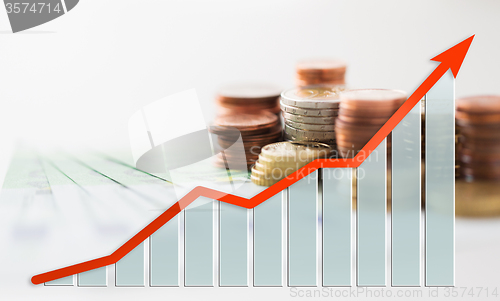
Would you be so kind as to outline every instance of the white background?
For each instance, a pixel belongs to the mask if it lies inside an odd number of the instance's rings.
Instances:
[[[116,0],[112,1],[82,0],[72,11],[56,20],[22,33],[12,34],[5,10],[0,7],[0,182],[3,178],[12,141],[24,140],[44,146],[87,147],[128,150],[127,122],[131,115],[145,105],[170,94],[192,88],[197,90],[207,122],[213,119],[215,110],[213,100],[218,86],[229,82],[258,81],[273,83],[285,88],[293,86],[294,66],[298,59],[314,57],[335,57],[345,59],[349,64],[347,80],[351,86],[362,88],[394,88],[412,92],[437,65],[429,59],[471,35],[477,34],[456,82],[456,96],[500,93],[500,33],[500,2],[496,1],[342,1],[232,1]],[[500,285],[498,277],[499,262],[497,256],[500,244],[497,236],[492,238],[482,230],[499,229],[498,223],[482,226],[474,223],[469,227],[457,228],[457,285]],[[242,295],[241,290],[218,290],[217,297],[234,299],[234,293]],[[187,296],[204,296],[205,290],[184,291]],[[272,291],[273,298],[286,298],[288,292]],[[63,299],[65,293],[49,288],[53,293]],[[264,297],[264,291],[258,291],[250,298]],[[189,121],[189,112],[178,113]],[[169,298],[157,290],[156,297]],[[131,292],[128,297],[138,296]]]
[[[46,144],[79,145],[109,148],[128,148],[127,119],[142,106],[168,95],[191,88],[196,88],[203,107],[206,121],[212,120],[215,110],[213,102],[217,87],[229,82],[258,81],[273,83],[285,88],[293,86],[294,68],[297,59],[314,57],[335,57],[345,59],[349,64],[347,80],[351,86],[361,88],[377,87],[401,89],[411,93],[437,65],[429,59],[473,34],[477,34],[456,83],[457,96],[488,93],[500,93],[500,61],[498,57],[500,50],[500,3],[496,1],[406,1],[189,1],[162,0],[120,1],[82,0],[74,10],[53,21],[23,33],[12,34],[4,8],[0,8],[0,134]],[[184,112],[185,118],[189,120],[189,112]]]

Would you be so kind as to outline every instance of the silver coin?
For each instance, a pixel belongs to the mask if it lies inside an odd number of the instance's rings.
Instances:
[[[336,116],[326,117],[314,117],[298,115],[293,114],[285,112],[282,112],[283,118],[286,120],[288,120],[296,122],[312,124],[321,124],[319,125],[328,124],[334,124],[337,117]]]
[[[297,138],[300,139],[309,139],[307,140],[303,140],[306,141],[316,141],[335,140],[335,132],[331,131],[315,131],[298,129],[291,126],[285,123],[284,128],[284,133]]]
[[[300,142],[315,142],[327,144],[331,146],[332,148],[336,148],[336,140],[334,139],[327,139],[307,138],[298,138],[286,133],[285,132],[283,137],[285,141]]]
[[[313,86],[309,86],[285,90],[281,95],[281,100],[283,104],[300,108],[309,109],[335,109],[339,108],[340,101],[339,98],[339,93],[345,90],[345,86],[333,85],[317,85]]]
[[[312,124],[296,122],[291,120],[290,120],[285,119],[285,123],[294,128],[299,129],[310,131],[315,131],[326,132],[324,131],[334,132],[335,130],[335,125],[333,124]]]
[[[312,117],[329,117],[338,116],[338,109],[308,109],[296,107],[287,105],[280,101],[280,106],[282,110],[282,111],[297,115],[300,115]]]

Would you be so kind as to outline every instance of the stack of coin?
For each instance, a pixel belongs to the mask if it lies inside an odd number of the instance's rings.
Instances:
[[[234,84],[223,87],[219,89],[216,101],[218,108],[218,114],[222,115],[248,113],[258,113],[262,111],[269,111],[279,115],[280,110],[279,105],[279,96],[281,92],[281,89],[267,84]]]
[[[461,147],[459,154],[461,165],[461,173],[467,180],[478,179],[500,179],[500,96],[474,96],[456,100],[456,121],[460,128],[460,133]]]
[[[301,87],[311,85],[323,84],[344,85],[345,83],[346,63],[340,60],[329,60],[325,59],[319,60],[305,60],[298,63],[296,67],[296,86]]]
[[[251,167],[257,159],[262,146],[281,140],[282,129],[277,115],[266,111],[256,114],[221,115],[215,119],[214,126],[210,127],[210,132],[217,135],[218,144],[220,153],[216,156],[216,165],[222,168],[226,168],[231,165],[241,166],[242,162],[246,163],[247,168]],[[241,136],[244,148],[244,152],[239,148],[230,148]]]
[[[280,142],[264,146],[257,162],[252,168],[251,181],[258,185],[265,186],[271,186],[314,160],[320,158],[329,158],[332,152],[332,148],[326,144],[309,142]]]
[[[370,89],[365,89],[361,90],[352,90],[340,94],[340,106],[339,115],[336,121],[336,138],[338,150],[340,155],[345,158],[354,157],[375,134],[387,121],[402,104],[406,99],[406,93],[398,90]],[[390,146],[388,145],[390,151]]]
[[[290,141],[300,141],[324,143],[336,148],[335,131],[335,121],[338,115],[339,105],[339,93],[344,90],[343,86],[327,85],[318,85],[286,90],[281,95],[280,105],[283,112],[284,124],[284,139]]]

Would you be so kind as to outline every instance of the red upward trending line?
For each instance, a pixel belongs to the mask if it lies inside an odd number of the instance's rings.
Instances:
[[[366,158],[387,136],[446,72],[450,68],[455,78],[456,77],[474,37],[472,36],[435,57],[431,60],[441,62],[408,99],[382,127],[354,158],[348,159],[319,159],[312,162],[252,198],[248,199],[199,186],[195,188],[134,236],[110,255],[37,275],[33,276],[31,280],[33,284],[39,284],[113,264],[117,262],[142,242],[194,201],[201,196],[249,209],[254,208],[279,192],[288,187],[319,168],[351,168],[358,167]]]

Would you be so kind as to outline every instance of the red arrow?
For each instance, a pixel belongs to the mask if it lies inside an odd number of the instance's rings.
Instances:
[[[33,276],[31,280],[33,284],[39,284],[113,264],[117,262],[190,204],[201,196],[242,207],[252,209],[273,196],[319,168],[335,168],[358,167],[368,156],[375,149],[446,72],[450,69],[455,77],[458,73],[474,37],[474,35],[435,57],[432,60],[441,62],[438,66],[415,91],[353,159],[319,159],[314,161],[250,199],[248,199],[199,186],[195,188],[168,209],[110,255],[37,275]]]

